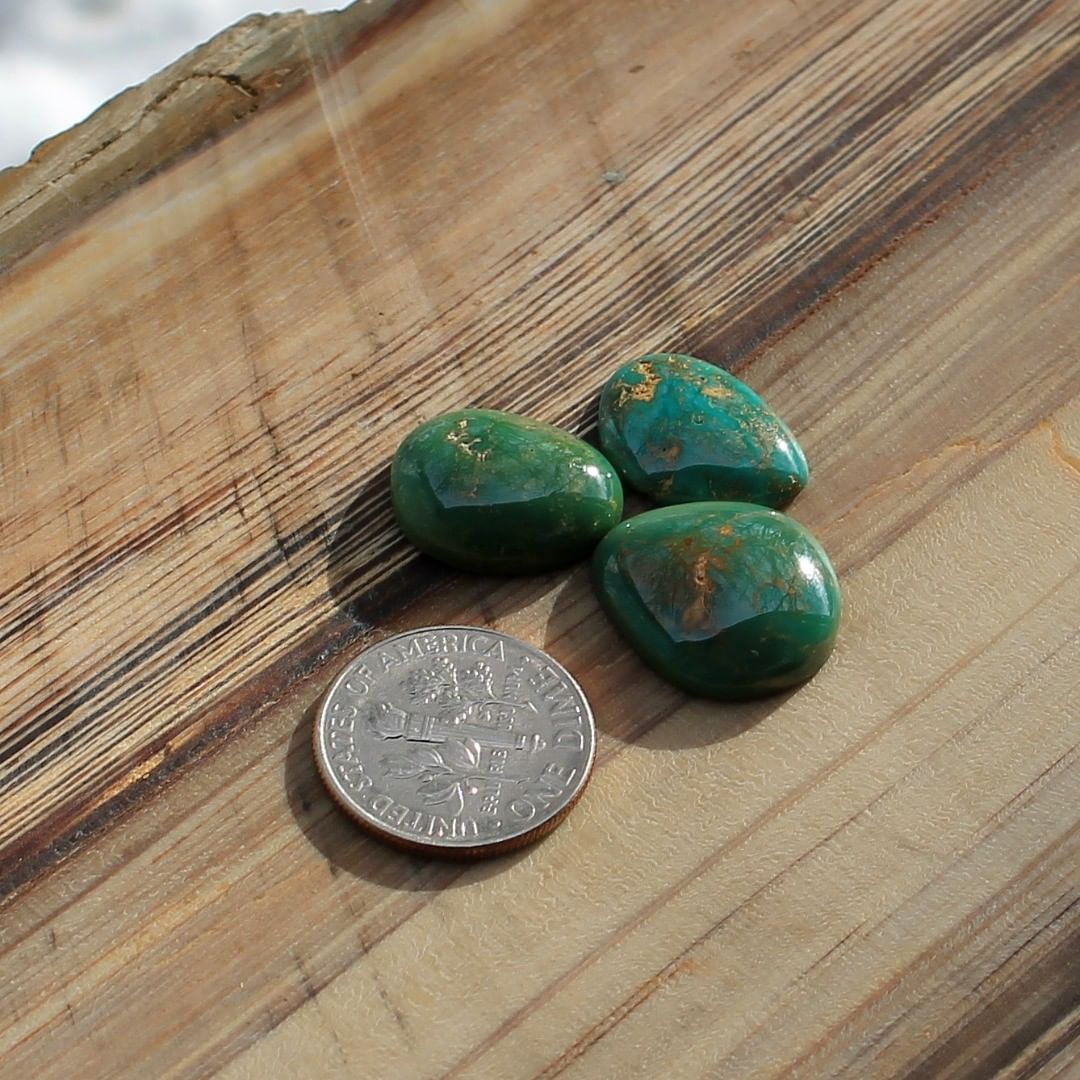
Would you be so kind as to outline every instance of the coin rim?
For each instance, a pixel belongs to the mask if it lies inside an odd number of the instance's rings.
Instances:
[[[542,838],[556,828],[576,805],[591,778],[597,750],[597,736],[595,720],[589,700],[580,684],[561,662],[537,646],[507,633],[487,627],[452,624],[438,624],[399,632],[366,646],[346,664],[332,682],[322,698],[313,727],[313,752],[318,773],[333,799],[352,819],[376,837],[405,850],[450,858],[467,859],[499,854],[517,849]],[[547,817],[518,832],[478,843],[474,838],[437,843],[427,843],[412,836],[399,834],[367,817],[352,799],[331,769],[322,740],[329,705],[334,694],[357,662],[368,653],[382,648],[398,640],[440,631],[458,631],[487,634],[513,643],[557,669],[577,693],[583,705],[591,743],[577,788],[566,804]]]

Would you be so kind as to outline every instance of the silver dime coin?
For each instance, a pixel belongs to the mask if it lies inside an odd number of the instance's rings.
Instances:
[[[554,659],[528,643],[489,629],[459,626],[437,626],[410,631],[379,642],[358,655],[334,681],[319,712],[314,733],[315,758],[322,778],[339,805],[364,826],[397,845],[444,855],[468,857],[500,853],[534,840],[554,828],[578,798],[590,774],[595,752],[595,727],[589,704],[574,678]]]

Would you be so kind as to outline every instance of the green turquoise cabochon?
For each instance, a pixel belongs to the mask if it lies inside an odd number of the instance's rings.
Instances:
[[[726,371],[694,357],[676,354],[649,354],[616,370],[603,389],[599,407],[600,446],[627,484],[665,504],[710,500],[740,500],[778,508],[788,505],[810,480],[806,457],[788,427],[754,391]]]
[[[601,604],[620,631],[648,664],[673,683],[694,694],[723,699],[745,699],[777,692],[809,679],[822,665],[832,650],[840,622],[841,602],[838,580],[825,551],[807,529],[784,514],[748,503],[708,502],[655,509],[617,525],[598,546],[593,557],[594,582]]]
[[[512,574],[550,570],[583,558],[622,517],[623,495],[620,480],[609,462],[589,444],[549,424],[505,412],[467,408],[425,422],[402,441],[390,467],[393,508],[403,532],[421,550],[453,566],[475,572]]]

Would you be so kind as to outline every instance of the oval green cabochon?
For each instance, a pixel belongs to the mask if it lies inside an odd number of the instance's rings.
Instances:
[[[546,423],[504,412],[468,408],[438,417],[419,426],[401,442],[391,465],[391,491],[394,510],[403,532],[421,550],[457,568],[486,573],[527,573],[553,569],[587,556],[599,539],[620,520],[623,504],[622,484],[611,465],[595,448],[569,433]]]

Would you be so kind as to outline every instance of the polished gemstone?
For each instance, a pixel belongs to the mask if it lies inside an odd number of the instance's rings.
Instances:
[[[839,584],[826,553],[809,531],[785,514],[747,503],[710,502],[654,509],[617,525],[598,546],[593,557],[594,584],[605,611],[646,662],[668,680],[696,695],[727,699],[751,698],[783,690],[810,678],[830,655],[838,629],[841,606]]]
[[[694,357],[675,354],[651,354],[627,364],[614,373],[602,391],[599,409],[600,446],[627,484],[665,504],[710,500],[740,500],[778,508],[787,505],[808,484],[809,472],[805,456],[788,427],[752,389],[726,371]]]
[[[400,525],[407,537],[423,551],[458,568],[487,573],[522,573],[554,569],[586,556],[600,538],[620,520],[623,502],[622,486],[611,464],[592,446],[555,426],[513,414],[472,408],[451,413],[423,423],[402,442],[393,459],[391,474],[392,503]]]

